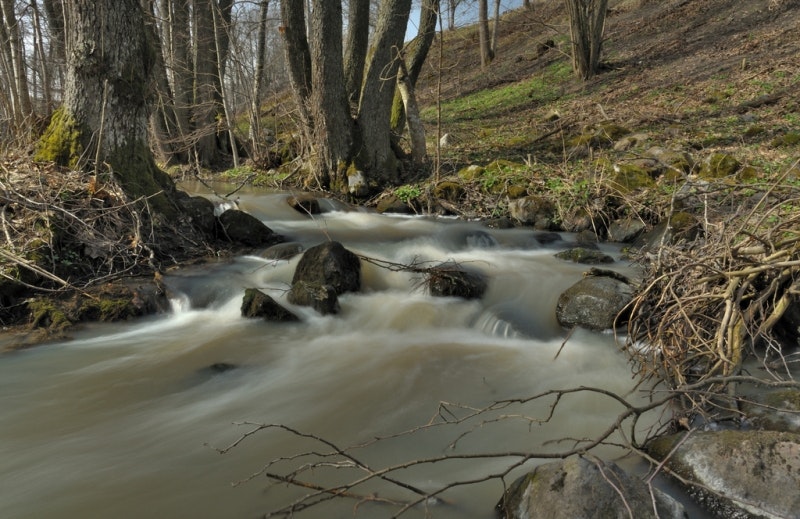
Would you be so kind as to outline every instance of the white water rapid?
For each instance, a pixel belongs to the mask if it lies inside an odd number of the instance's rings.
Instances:
[[[425,424],[436,415],[440,401],[479,407],[500,399],[530,396],[549,389],[597,386],[637,400],[631,371],[612,334],[575,332],[556,359],[565,337],[553,314],[558,295],[581,277],[587,267],[558,260],[552,256],[572,238],[542,246],[531,229],[492,230],[475,223],[443,219],[382,216],[366,212],[337,210],[311,219],[287,207],[284,194],[244,194],[240,205],[280,234],[307,247],[332,238],[358,254],[398,263],[457,261],[487,273],[491,283],[481,301],[430,297],[415,276],[363,263],[363,292],[340,297],[341,314],[323,317],[301,308],[301,323],[279,324],[241,318],[239,309],[245,287],[259,287],[283,303],[297,261],[272,261],[254,255],[170,273],[165,281],[184,296],[176,299],[173,313],[124,324],[95,325],[75,333],[72,340],[0,356],[0,517],[5,519],[168,518],[250,518],[262,516],[307,492],[270,482],[264,475],[232,486],[261,470],[270,459],[329,448],[276,429],[258,432],[224,455],[217,452],[253,428],[240,422],[283,424],[346,447]],[[583,392],[563,398],[552,420],[543,426],[512,418],[491,423],[435,428],[352,452],[374,468],[440,454],[518,451],[552,452],[570,449],[572,442],[546,443],[555,438],[589,438],[610,426],[622,408],[612,400]],[[499,480],[455,488],[442,496],[446,503],[413,509],[402,517],[489,519],[504,487]],[[506,457],[435,463],[392,474],[423,491],[496,472],[514,461]],[[294,517],[390,517],[394,508],[337,498]],[[414,494],[384,482],[353,489],[399,500],[414,498]],[[355,477],[354,469],[321,469],[303,476],[328,483]],[[506,412],[545,417],[552,398]],[[618,260],[608,268],[630,273],[614,245],[601,246]],[[610,448],[597,451],[610,458],[620,453]],[[448,444],[470,429],[451,451]],[[211,369],[224,363],[233,369]]]

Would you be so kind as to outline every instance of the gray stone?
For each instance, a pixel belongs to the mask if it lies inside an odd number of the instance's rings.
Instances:
[[[621,243],[628,243],[632,242],[645,231],[646,227],[644,223],[639,218],[626,218],[616,220],[609,225],[608,232],[608,237],[609,241]]]
[[[587,276],[576,283],[560,295],[556,307],[556,316],[560,325],[569,328],[578,326],[592,330],[600,331],[613,328],[617,325],[623,324],[626,320],[623,315],[617,318],[633,298],[633,287],[629,284],[615,278],[604,276]]]
[[[248,246],[257,246],[272,245],[284,241],[283,237],[275,233],[261,221],[248,213],[234,209],[228,209],[217,217],[220,238],[221,237],[235,243],[239,243]]]
[[[322,315],[335,314],[339,313],[340,307],[336,290],[330,285],[301,281],[294,283],[287,297],[290,303],[300,306],[310,306]]]
[[[483,296],[487,287],[487,283],[483,274],[466,270],[459,266],[454,264],[442,264],[428,271],[427,285],[431,295],[441,297],[459,297],[467,299],[478,299]]]
[[[361,287],[361,267],[359,258],[340,243],[335,241],[329,241],[310,248],[304,253],[297,266],[292,281],[292,286],[301,281],[314,285],[330,285],[338,296],[346,292],[358,292]]]
[[[298,316],[283,307],[270,296],[254,288],[248,288],[245,291],[241,308],[241,313],[243,317],[252,318],[259,317],[269,321],[282,322],[290,322],[299,320]]]
[[[656,439],[648,445],[648,451],[658,460],[667,459],[666,466],[681,477],[698,484],[688,486],[687,491],[702,505],[717,517],[737,519],[754,518],[784,519],[800,517],[800,435],[788,432],[727,430],[714,432],[697,432],[677,434]]]
[[[659,518],[664,519],[683,519],[687,517],[684,507],[664,493],[647,485],[642,481],[629,475],[614,463],[588,460],[582,457],[573,457],[566,460],[541,465],[512,483],[496,507],[505,519],[601,519],[626,519],[632,517],[639,519]],[[653,502],[656,502],[657,517],[653,510]]]

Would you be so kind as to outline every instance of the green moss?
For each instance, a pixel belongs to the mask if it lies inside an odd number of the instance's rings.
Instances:
[[[461,179],[467,181],[473,181],[480,177],[486,169],[484,167],[476,165],[470,165],[458,171],[457,176]]]
[[[737,172],[741,165],[733,156],[725,153],[713,153],[702,164],[698,173],[699,178],[706,180],[718,179],[732,175]]]
[[[520,198],[527,196],[528,192],[527,193],[527,188],[519,185],[509,185],[506,191],[507,196],[511,199],[515,199]]]
[[[436,198],[443,199],[455,203],[459,202],[465,193],[464,186],[457,182],[451,181],[442,181],[434,187],[433,194]]]
[[[794,146],[800,143],[800,132],[790,132],[781,136],[774,138],[771,144],[774,147],[779,147]]]
[[[655,183],[646,170],[634,164],[619,164],[614,166],[614,172],[611,177],[610,184],[622,193],[627,193],[639,189],[653,187]]]
[[[68,318],[66,312],[52,301],[44,299],[35,299],[28,301],[27,305],[32,317],[31,328],[45,328],[57,330],[62,330],[72,325],[72,321]]]
[[[34,157],[35,161],[48,162],[54,162],[62,166],[68,167],[73,169],[77,167],[79,159],[83,152],[83,146],[80,141],[81,129],[72,116],[62,106],[54,112],[47,128],[37,144]]]

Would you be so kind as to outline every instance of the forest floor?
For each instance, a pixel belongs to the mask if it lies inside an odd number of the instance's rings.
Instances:
[[[446,33],[441,50],[435,42],[416,88],[428,127],[435,128],[437,96],[442,107],[440,132],[451,134],[456,145],[442,150],[442,167],[456,171],[463,165],[501,159],[535,162],[546,167],[562,168],[568,158],[563,141],[587,126],[611,119],[635,132],[647,132],[650,143],[705,152],[722,149],[738,157],[740,161],[771,172],[789,166],[798,153],[798,146],[774,146],[777,137],[800,130],[800,111],[797,93],[800,82],[800,3],[796,0],[756,0],[744,3],[733,0],[612,1],[606,24],[601,73],[585,83],[571,75],[569,30],[562,2],[535,2],[532,10],[521,9],[506,14],[500,23],[497,56],[485,70],[480,67],[477,29],[473,27]],[[543,139],[555,129],[551,114],[557,111],[561,130]]]

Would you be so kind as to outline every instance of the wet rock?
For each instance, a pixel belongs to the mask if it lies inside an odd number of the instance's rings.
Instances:
[[[299,321],[299,317],[283,307],[270,296],[254,288],[248,288],[245,291],[241,308],[241,313],[243,317],[250,318],[260,317],[268,321],[281,322],[288,322]]]
[[[284,241],[283,237],[275,233],[261,221],[255,217],[245,212],[235,209],[231,209],[224,212],[217,217],[219,236],[232,242],[242,244],[246,246],[263,246],[275,244]]]
[[[609,225],[608,232],[608,239],[611,241],[621,243],[628,243],[632,242],[645,231],[646,228],[644,223],[640,219],[634,218],[626,218],[622,219],[616,220]]]
[[[652,489],[642,481],[629,475],[613,462],[590,461],[582,457],[573,457],[566,460],[549,463],[536,467],[533,471],[517,479],[508,489],[496,507],[503,517],[509,519],[529,519],[622,518],[633,517],[638,518],[683,519],[688,517],[682,505],[669,496],[656,489]],[[652,510],[655,501],[658,516]]]
[[[390,195],[380,200],[376,207],[376,212],[381,213],[415,214],[414,208],[399,198],[395,195]]]
[[[358,256],[348,250],[339,242],[329,241],[308,249],[298,263],[292,281],[292,287],[299,282],[304,282],[308,285],[315,286],[331,286],[337,296],[347,292],[358,292],[361,287],[361,265]]]
[[[539,244],[544,245],[549,245],[557,242],[562,240],[562,235],[556,232],[543,231],[541,232],[537,232],[534,234],[534,238]]]
[[[207,374],[211,375],[220,374],[237,368],[236,365],[224,362],[218,362],[210,365],[200,370],[200,374]]]
[[[288,294],[288,299],[290,303],[302,306],[308,306],[314,309],[322,315],[338,314],[340,310],[337,293],[333,286],[325,284],[314,283],[300,280],[292,284],[292,288]]]
[[[287,242],[272,246],[263,251],[260,255],[263,259],[280,260],[287,260],[292,258],[297,255],[302,253],[304,249],[303,245],[297,242]]]
[[[556,209],[552,202],[541,196],[528,196],[521,198],[509,201],[508,207],[510,216],[524,225],[530,225],[537,229],[546,230],[550,230],[553,228],[556,215]]]
[[[688,486],[687,491],[702,505],[717,517],[728,519],[797,517],[800,510],[800,495],[797,491],[800,486],[800,435],[791,433],[770,431],[740,431],[729,430],[716,432],[693,432],[687,437],[685,433],[658,438],[649,444],[648,451],[658,460],[667,459],[666,466],[680,476],[698,484]]]
[[[670,218],[662,220],[649,231],[639,236],[634,242],[634,247],[645,250],[656,250],[663,244],[673,244],[682,241],[692,242],[700,233],[700,224],[696,217],[689,213],[685,212],[676,212]]]
[[[214,203],[204,197],[200,196],[191,197],[187,195],[178,197],[178,202],[185,216],[189,218],[190,222],[203,232],[212,236],[216,223],[216,219],[214,213]]]
[[[298,212],[308,216],[320,214],[322,212],[319,200],[314,196],[305,194],[301,195],[291,196],[287,198],[288,205]]]
[[[615,260],[610,256],[595,249],[590,249],[582,247],[574,247],[567,250],[559,252],[554,256],[560,259],[577,263],[586,264],[594,264],[611,263]]]
[[[621,325],[626,321],[625,316],[620,314],[630,302],[633,296],[633,286],[621,280],[606,276],[587,276],[576,283],[560,295],[556,307],[556,316],[560,325],[569,328],[578,326],[592,330],[600,331],[613,328],[617,325]]]
[[[651,170],[639,164],[629,163],[624,163],[620,164],[615,164],[609,182],[613,186],[623,194],[626,194],[641,189],[650,188],[656,186]]]
[[[790,432],[800,434],[800,391],[793,389],[776,389],[778,390],[762,391],[746,395],[740,405],[740,409],[749,424],[756,429]]]
[[[487,286],[487,282],[483,274],[466,270],[459,265],[447,263],[428,270],[427,286],[431,295],[441,297],[459,297],[467,299],[479,299],[485,293]]]

